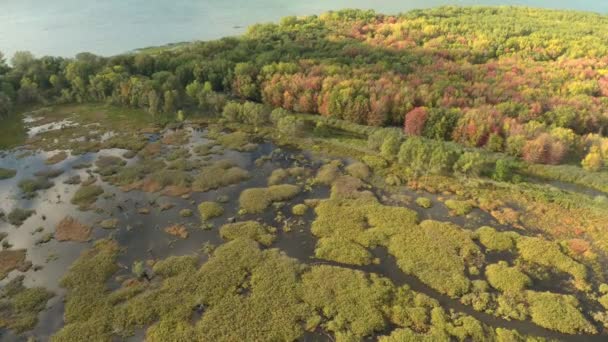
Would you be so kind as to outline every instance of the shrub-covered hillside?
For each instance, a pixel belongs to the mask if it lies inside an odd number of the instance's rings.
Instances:
[[[444,140],[453,140],[465,145],[509,153],[531,162],[555,164],[573,161],[592,171],[600,170],[608,159],[608,141],[603,137],[608,97],[608,18],[597,14],[509,7],[487,8],[440,7],[435,9],[413,11],[398,15],[384,15],[370,11],[348,10],[301,18],[288,17],[275,24],[262,24],[251,27],[245,36],[170,48],[106,58],[84,53],[73,59],[49,57],[35,58],[27,52],[16,53],[10,67],[0,62],[0,115],[7,115],[15,105],[57,101],[68,102],[101,101],[147,109],[151,114],[203,110],[221,111],[228,95],[298,112],[316,113],[374,126],[404,125],[406,134]]]

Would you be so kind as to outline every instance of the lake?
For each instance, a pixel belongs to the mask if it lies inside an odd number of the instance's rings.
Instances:
[[[79,52],[87,51],[102,55],[114,55],[138,48],[192,40],[208,40],[243,33],[247,26],[259,22],[275,21],[284,16],[314,14],[342,8],[371,8],[383,13],[397,13],[413,9],[446,5],[523,5],[537,7],[572,9],[608,13],[608,2],[593,0],[464,0],[457,1],[439,0],[411,0],[407,1],[385,0],[314,0],[304,1],[266,0],[247,1],[243,0],[176,0],[172,1],[150,0],[133,0],[129,1],[115,0],[96,1],[86,0],[59,0],[53,1],[31,0],[2,0],[0,6],[0,51],[10,57],[15,51],[28,50],[38,56],[47,55],[72,56]]]

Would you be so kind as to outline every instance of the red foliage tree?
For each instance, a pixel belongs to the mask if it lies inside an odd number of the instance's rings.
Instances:
[[[428,112],[427,108],[423,107],[417,107],[412,110],[406,114],[405,118],[404,131],[407,135],[414,136],[421,136],[428,116]]]

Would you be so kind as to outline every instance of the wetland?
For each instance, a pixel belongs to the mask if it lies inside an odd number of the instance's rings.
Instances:
[[[603,232],[585,231],[574,235],[535,219],[550,212],[583,229],[589,220],[603,218],[608,212],[592,195],[535,183],[503,184],[488,180],[439,177],[409,178],[388,161],[382,169],[369,160],[379,158],[364,136],[340,130],[339,139],[316,133],[313,122],[301,123],[297,144],[269,122],[257,127],[215,116],[195,116],[184,122],[161,124],[144,116],[119,116],[120,108],[93,104],[50,106],[23,114],[26,136],[3,151],[0,160],[5,177],[0,183],[2,218],[0,321],[2,341],[27,340],[77,341],[81,335],[94,340],[333,340],[346,341],[368,339],[384,341],[423,340],[603,340],[606,296]],[[564,207],[567,200],[582,203]]]

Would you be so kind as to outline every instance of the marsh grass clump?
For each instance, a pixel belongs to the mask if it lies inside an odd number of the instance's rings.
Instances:
[[[109,240],[98,240],[92,248],[82,253],[80,257],[71,265],[67,273],[61,280],[61,285],[67,290],[64,319],[66,324],[52,337],[51,341],[73,341],[80,338],[76,336],[86,336],[91,340],[110,340],[112,335],[111,322],[112,307],[107,294],[106,282],[118,268],[116,261],[119,251],[119,247],[115,241]]]
[[[203,192],[238,183],[250,178],[249,172],[239,167],[228,161],[221,160],[214,163],[213,165],[202,168],[199,173],[194,179],[192,185],[193,190]]]
[[[192,181],[192,177],[186,172],[179,170],[174,170],[163,169],[152,172],[143,180],[142,190],[148,192],[155,192],[160,191],[168,187],[174,187],[185,188],[189,191]]]
[[[383,330],[388,323],[385,317],[386,306],[393,294],[394,289],[389,280],[373,274],[368,276],[363,272],[325,265],[312,267],[310,271],[302,275],[303,291],[303,298],[305,302],[309,303],[325,317],[324,328],[334,332],[338,340],[360,340],[364,337]]]
[[[319,202],[315,207],[316,218],[312,225],[311,230],[314,235],[319,238],[315,255],[320,258],[352,264],[369,264],[372,260],[371,254],[368,249],[379,245],[387,246],[391,237],[401,232],[406,233],[417,225],[417,217],[416,213],[406,208],[381,205],[374,197],[366,196],[354,199],[334,198]]]
[[[98,197],[104,193],[104,190],[100,186],[94,185],[82,185],[76,192],[72,198],[71,203],[78,206],[80,210],[87,210],[96,202]]]
[[[202,219],[205,221],[218,217],[222,216],[224,214],[224,210],[223,208],[219,203],[210,201],[205,201],[207,202],[202,202],[198,207],[198,209]]]
[[[367,265],[371,264],[373,260],[373,256],[367,248],[351,240],[339,237],[320,238],[315,247],[315,257],[320,259],[329,260],[341,263],[353,265]]]
[[[226,224],[220,227],[220,236],[227,240],[233,240],[243,238],[254,240],[265,246],[270,246],[274,241],[276,237],[274,232],[274,228],[266,226],[256,221],[246,221],[234,223]]]
[[[474,237],[478,239],[481,244],[488,250],[493,251],[508,251],[513,249],[515,245],[515,239],[519,237],[519,234],[515,233],[507,232],[499,232],[495,229],[491,227],[485,226],[481,227],[475,232]]]
[[[418,229],[411,229],[406,233],[396,235],[392,237],[388,247],[390,253],[396,257],[398,266],[405,272],[414,275],[428,285],[440,292],[453,296],[459,296],[468,292],[471,283],[464,271],[471,266],[480,266],[483,260],[483,255],[476,244],[472,240],[470,234],[453,224],[434,221],[425,221],[420,224]],[[428,253],[431,249],[434,253]]]
[[[530,315],[532,322],[546,328],[568,334],[585,333],[596,334],[597,330],[585,317],[579,310],[579,302],[573,295],[564,295],[547,292],[526,291],[526,295],[529,306]]]
[[[0,251],[0,280],[4,279],[11,271],[17,269],[25,271],[29,268],[28,263],[26,260],[26,249],[12,250],[5,249]]]
[[[62,174],[63,174],[64,171],[62,169],[58,169],[48,168],[35,172],[33,176],[49,179],[55,178]]]
[[[332,184],[335,179],[339,177],[341,173],[339,167],[342,162],[335,160],[324,165],[320,167],[318,171],[314,180],[318,184],[326,185],[328,186]]]
[[[8,222],[17,227],[21,226],[25,220],[26,220],[35,213],[35,210],[24,209],[18,208],[14,208],[7,216]]]
[[[4,168],[0,167],[0,180],[3,180],[13,178],[17,173],[17,171],[13,169]]]
[[[18,184],[18,188],[19,187],[23,193],[23,198],[33,198],[39,190],[45,190],[50,188],[54,186],[54,183],[50,181],[44,177],[35,177],[37,178],[25,179],[21,180]]]
[[[92,230],[90,226],[85,225],[81,223],[72,217],[67,216],[57,224],[54,236],[59,241],[69,241],[84,242],[89,241]]]
[[[190,134],[187,130],[181,129],[179,129],[174,131],[166,133],[162,138],[161,141],[163,144],[172,145],[184,145],[188,143],[190,139]]]
[[[68,157],[68,154],[64,151],[62,151],[55,154],[48,158],[45,162],[45,164],[49,165],[53,165],[58,163],[64,160]]]
[[[587,271],[585,266],[564,253],[558,244],[539,237],[521,237],[517,242],[517,249],[519,253],[519,257],[525,261],[566,273],[571,275],[574,279],[578,286],[586,286]]]
[[[54,296],[52,293],[41,287],[27,288],[23,285],[24,276],[19,276],[13,279],[0,290],[0,328],[10,329],[17,333],[21,333],[30,330],[35,327],[38,321],[38,313],[45,309],[47,301]]]
[[[257,144],[251,142],[251,136],[244,132],[238,131],[234,131],[236,132],[221,135],[217,137],[217,142],[221,145],[226,148],[244,152],[255,150],[257,148]]]
[[[415,203],[419,206],[423,208],[427,209],[432,207],[432,201],[428,198],[424,197],[420,197],[416,199]]]
[[[473,207],[471,203],[469,201],[465,201],[457,200],[450,199],[450,200],[445,201],[445,204],[448,209],[454,214],[459,216],[463,216],[468,214],[472,211]]]
[[[280,185],[274,185],[267,188],[252,188],[244,190],[239,197],[239,204],[241,209],[250,214],[254,214],[263,212],[267,208],[274,202],[280,202],[294,198],[302,190],[298,186],[287,184]]]
[[[299,216],[301,216],[305,215],[309,208],[306,204],[299,203],[301,204],[297,204],[292,207],[292,214]]]
[[[188,158],[190,157],[190,153],[188,149],[180,147],[180,148],[173,149],[165,158],[169,161],[174,161],[180,159]]]
[[[345,171],[350,175],[359,179],[364,180],[368,179],[370,176],[370,172],[369,167],[365,164],[360,162],[356,162],[349,165],[345,168]]]
[[[281,168],[273,170],[271,174],[268,179],[268,185],[276,185],[280,184],[285,183],[288,178],[292,177],[298,179],[310,176],[310,170],[302,167],[291,167],[293,168],[285,169]]]
[[[502,261],[495,264],[491,264],[486,267],[485,274],[491,286],[503,292],[519,292],[533,283],[530,278],[516,267],[511,267],[505,262]]]
[[[216,153],[213,149],[213,147],[217,145],[216,144],[215,142],[211,142],[209,143],[199,144],[194,147],[193,150],[196,155],[201,156],[207,156]]]
[[[106,149],[110,149],[114,148],[135,151],[140,151],[147,145],[148,141],[146,137],[140,134],[136,133],[126,133],[124,134],[117,134],[111,137],[102,143],[102,147]]]
[[[183,208],[185,209],[181,209],[179,212],[180,217],[192,217],[193,215],[193,211],[191,209]]]
[[[103,176],[109,176],[118,173],[122,167],[126,166],[126,161],[120,157],[112,156],[99,156],[94,164],[98,167],[97,168],[96,172]]]
[[[154,274],[158,275],[165,278],[177,276],[181,274],[188,273],[195,273],[197,270],[199,261],[197,255],[187,255],[183,256],[171,256],[154,264],[153,268]]]

